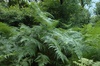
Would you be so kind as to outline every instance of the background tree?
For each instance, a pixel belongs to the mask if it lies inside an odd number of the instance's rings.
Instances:
[[[95,10],[96,14],[97,15],[99,16],[100,14],[100,2],[96,3],[96,12]]]
[[[61,0],[60,2],[64,2],[62,4],[62,6],[59,2],[59,0],[47,0],[49,1],[45,0],[44,1],[43,6],[45,10],[53,15],[55,19],[59,20],[60,22],[58,25],[58,27],[67,28],[70,26],[70,27],[73,26],[78,26],[82,27],[83,24],[85,24],[89,23],[89,20],[90,16],[88,10],[87,10],[79,5],[80,1],[72,0]]]
[[[85,5],[90,5],[92,0],[79,0],[80,3],[83,8],[84,8]]]

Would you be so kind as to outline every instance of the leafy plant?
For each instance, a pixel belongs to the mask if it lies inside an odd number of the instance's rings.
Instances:
[[[90,23],[89,22],[90,15],[88,11],[88,10],[85,9],[78,4],[80,3],[81,5],[80,0],[69,0],[63,1],[63,4],[60,4],[59,0],[47,0],[49,1],[45,0],[44,1],[41,6],[44,6],[40,9],[45,10],[50,13],[55,17],[52,17],[56,19],[60,21],[59,22],[57,26],[58,27],[65,28],[69,28],[75,26],[82,27],[82,25]],[[85,3],[84,4],[88,2],[89,4],[90,0],[88,1],[85,1],[81,0]]]
[[[81,33],[75,31],[69,30],[67,31],[63,29],[57,28],[55,28],[57,23],[58,22],[54,20],[49,18],[50,17],[46,16],[47,15],[43,13],[46,13],[41,11],[36,3],[33,3],[31,7],[32,7],[35,12],[34,11],[34,16],[36,19],[36,20],[40,22],[40,26],[34,26],[31,28],[27,26],[23,25],[22,24],[18,30],[18,28],[14,31],[16,31],[16,34],[8,39],[8,40],[6,39],[7,41],[11,42],[11,46],[14,48],[10,49],[8,49],[12,51],[8,53],[5,53],[5,55],[9,55],[13,58],[9,60],[11,60],[15,58],[14,62],[10,62],[12,63],[8,65],[10,66],[11,65],[19,66],[20,65],[25,65],[27,66],[32,65],[32,62],[38,64],[39,66],[52,65],[60,66],[63,65],[69,65],[70,62],[73,62],[69,60],[69,59],[74,57],[75,55],[77,60],[78,58],[82,57],[81,48],[81,39],[82,41]],[[3,62],[5,61],[5,57],[3,61]],[[4,45],[8,45],[7,43]],[[40,12],[40,14],[37,13]],[[10,38],[12,40],[9,40]],[[3,43],[2,43],[3,45],[5,44]],[[10,59],[8,58],[7,58],[8,60]],[[39,16],[36,16],[37,15]],[[1,55],[2,57],[2,54]]]
[[[39,5],[43,5],[41,7],[45,6],[44,5],[47,5],[46,2],[49,4],[50,7],[47,8],[47,6],[46,6],[47,10],[52,6],[56,7],[59,11],[58,6],[54,6],[56,5],[54,4],[58,4],[63,10],[64,8],[63,14],[66,14],[64,11],[68,10],[68,13],[67,11],[68,16],[64,16],[65,21],[67,22],[67,21],[71,23],[71,24],[68,24],[67,27],[69,26],[70,28],[70,26],[77,24],[75,23],[77,20],[77,23],[84,22],[85,21],[80,21],[85,19],[76,20],[80,17],[79,16],[84,15],[85,10],[86,12],[88,11],[84,9],[83,8],[81,13],[80,8],[81,10],[81,6],[78,5],[79,2],[70,0],[64,1],[62,5],[61,4],[60,5],[58,0],[55,0],[55,2],[52,0],[49,1],[51,2],[47,2],[46,0],[43,2],[38,3],[34,2],[30,3],[28,7],[20,8],[17,6],[12,6],[8,8],[9,7],[0,6],[4,8],[0,8],[1,12],[0,10],[1,15],[0,16],[0,20],[3,22],[0,22],[0,51],[1,49],[0,56],[0,65],[5,66],[75,66],[75,64],[78,66],[99,66],[100,62],[100,52],[99,54],[100,48],[100,26],[99,22],[95,24],[91,23],[90,24],[86,24],[80,28],[78,27],[73,29],[72,27],[71,28],[67,29],[63,29],[62,27],[58,27],[58,24],[62,24],[60,23],[59,23],[62,19],[58,21],[56,19],[60,19],[60,17],[55,19],[50,13],[54,12],[53,16],[56,12],[56,9],[55,11],[51,10],[53,12],[47,13],[49,12],[45,12],[45,9],[42,10]],[[13,27],[9,26],[6,24],[5,23],[11,24],[10,25],[15,24],[15,26],[13,25]],[[88,13],[85,13],[85,18],[88,17]],[[75,5],[76,10],[71,6]],[[19,27],[15,27],[16,26],[16,22]],[[68,20],[66,20],[66,17],[68,17]],[[66,24],[66,23],[62,25],[66,26]],[[77,62],[75,62],[79,60],[81,61]],[[75,15],[79,14],[76,17]],[[15,18],[10,18],[10,17],[14,17]],[[57,14],[61,12],[57,12]],[[67,7],[63,7],[66,6],[68,6]],[[69,14],[73,13],[72,14],[72,15]],[[52,2],[53,4],[51,5]],[[7,10],[9,11],[4,11]],[[80,13],[77,12],[79,12],[80,10]],[[88,60],[91,59],[93,60]],[[74,63],[72,62],[75,61]]]
[[[13,34],[12,32],[12,28],[6,24],[1,22],[0,23],[0,34],[2,34],[4,36],[9,36]]]
[[[34,25],[37,24],[35,25],[39,24],[35,21],[33,15],[35,14],[31,14],[34,12],[33,9],[29,8],[30,7],[19,8],[19,6],[18,5],[7,7],[7,5],[1,5],[0,3],[0,20],[1,22],[9,24],[9,25],[18,27],[20,23],[23,23],[27,25],[32,27],[33,23]]]
[[[87,58],[81,58],[79,61],[79,62],[74,61],[75,64],[79,66],[100,66],[100,62],[93,62],[93,60],[85,59]]]

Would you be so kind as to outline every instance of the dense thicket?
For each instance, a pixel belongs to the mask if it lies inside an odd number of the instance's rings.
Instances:
[[[88,10],[84,8],[85,5],[89,5],[91,2],[91,0],[86,1],[84,0],[43,0],[38,2],[38,0],[30,3],[30,2],[22,0],[10,0],[8,3],[3,1],[3,2],[0,3],[0,51],[1,49],[0,56],[0,66],[100,66],[100,20],[99,16],[100,16],[99,12],[100,8],[99,7],[100,3],[97,3],[97,7],[95,11],[96,15],[97,16],[90,17],[90,14]]]
[[[70,27],[77,26],[82,27],[82,25],[89,23],[89,18],[90,16],[88,10],[87,11],[84,7],[80,6],[78,1],[74,0],[64,0],[62,4],[59,3],[59,0],[47,0],[49,1],[45,0],[44,1],[42,9],[43,9],[43,6],[45,10],[53,15],[55,19],[59,20],[59,24],[58,27],[67,28],[67,26],[65,26],[70,24],[69,28]]]

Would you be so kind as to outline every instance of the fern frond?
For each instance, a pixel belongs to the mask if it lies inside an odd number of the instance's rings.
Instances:
[[[48,58],[49,57],[43,54],[39,53],[36,59],[35,58],[35,62],[39,63],[38,64],[38,66],[44,66],[49,63],[50,59]]]
[[[36,4],[35,2],[31,4],[31,8],[33,8],[34,12],[35,19],[42,24],[48,27],[49,28],[53,28],[57,25],[58,21],[56,20],[50,19],[52,18],[47,17],[48,14],[44,12],[42,12],[37,4],[37,2]]]
[[[0,22],[0,33],[4,34],[2,35],[11,36],[13,34],[12,29],[11,27],[4,23]]]

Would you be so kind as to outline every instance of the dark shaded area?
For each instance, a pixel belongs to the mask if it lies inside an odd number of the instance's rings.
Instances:
[[[60,0],[60,4],[63,4],[63,0]]]
[[[33,61],[31,65],[32,66],[38,66],[38,63],[37,63]]]

